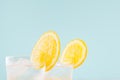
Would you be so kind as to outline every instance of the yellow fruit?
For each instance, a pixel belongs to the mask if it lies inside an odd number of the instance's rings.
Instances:
[[[76,68],[80,66],[84,61],[86,58],[88,49],[87,51],[87,47],[84,41],[79,39],[74,39],[76,40],[71,41],[66,47],[63,52],[62,56],[61,57],[61,62],[65,64],[68,64],[73,66],[73,68]]]
[[[55,32],[51,31],[47,31],[49,32],[44,33],[40,38],[34,47],[32,51],[31,60],[33,64],[34,64],[37,69],[39,69],[45,67],[45,71],[48,71],[53,68],[53,67],[56,63],[58,59],[60,52],[60,41],[58,36]]]

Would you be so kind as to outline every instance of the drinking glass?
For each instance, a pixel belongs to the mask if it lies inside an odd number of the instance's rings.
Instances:
[[[6,57],[6,66],[7,76],[7,80],[72,80],[72,71],[73,71],[71,66],[67,65],[64,65],[59,62],[57,63],[56,64],[50,71],[45,72],[45,68],[39,69],[40,70],[35,69],[30,60],[28,57],[12,57],[8,56],[10,57]]]

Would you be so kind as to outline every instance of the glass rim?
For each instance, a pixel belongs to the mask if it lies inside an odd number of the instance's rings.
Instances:
[[[28,64],[23,64],[21,65],[28,66],[33,66],[32,62],[30,61],[30,57],[28,56],[7,56],[5,57],[6,65],[7,66],[18,65],[20,64],[16,64],[18,60],[19,62],[21,60],[22,61],[27,60],[29,63],[30,64],[26,63]],[[63,64],[58,60],[55,65],[54,68],[55,66],[60,67],[67,67],[72,68],[72,65],[64,64]],[[18,59],[16,60],[14,62],[14,59]]]

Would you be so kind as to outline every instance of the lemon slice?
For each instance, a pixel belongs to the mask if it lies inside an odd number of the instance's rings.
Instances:
[[[66,47],[63,52],[62,56],[61,57],[61,62],[65,64],[68,64],[73,66],[73,68],[76,68],[80,66],[84,61],[86,58],[88,49],[87,51],[87,47],[84,41],[79,39],[74,39],[76,40],[71,41]]]
[[[37,69],[39,69],[45,67],[45,71],[49,71],[51,68],[52,70],[52,68],[56,63],[58,59],[60,52],[60,41],[58,36],[55,32],[51,31],[47,31],[49,32],[44,33],[37,42],[34,47],[32,51],[31,60],[33,64],[34,64]]]

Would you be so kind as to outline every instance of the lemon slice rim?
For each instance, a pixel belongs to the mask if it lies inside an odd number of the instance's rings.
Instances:
[[[70,41],[68,44],[66,45],[65,49],[63,51],[62,55],[61,55],[60,62],[64,64],[72,65],[74,69],[82,65],[86,58],[88,53],[88,49],[86,43],[82,39],[79,39],[77,38],[77,39],[74,39]],[[77,62],[77,64],[69,64],[69,62],[64,62],[64,57],[65,57],[66,52],[68,49],[69,46],[72,46],[77,43],[78,44],[79,43],[80,46],[82,45],[82,49],[84,49],[84,52],[82,51],[82,54],[84,54],[81,59]],[[85,47],[83,48],[83,47]]]
[[[54,67],[58,60],[60,53],[60,47],[61,49],[60,44],[60,39],[58,35],[55,31],[50,30],[46,32],[41,35],[37,42],[36,42],[32,50],[32,51],[31,60],[34,65],[34,60],[32,58],[34,57],[33,54],[34,54],[33,51],[34,49],[38,49],[39,48],[35,47],[37,45],[39,45],[41,40],[45,37],[49,35],[53,37],[53,38],[56,42],[56,52],[55,53],[57,57],[54,57],[54,58],[51,64],[47,67],[46,64],[42,64],[44,65],[38,68],[40,69],[44,67],[45,69],[45,71],[49,71],[50,70]],[[37,65],[34,67],[39,67]],[[35,62],[35,64],[36,64],[36,63]],[[39,64],[39,66],[40,66],[40,65]]]

